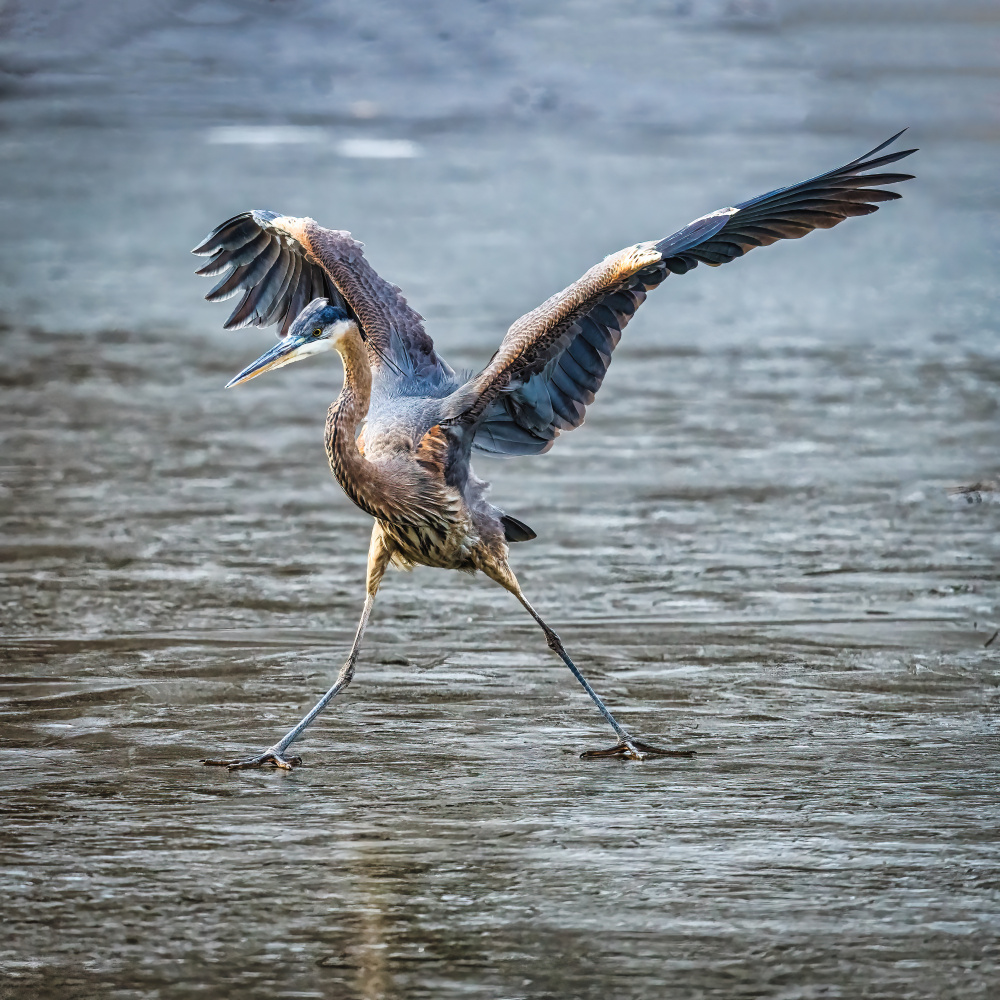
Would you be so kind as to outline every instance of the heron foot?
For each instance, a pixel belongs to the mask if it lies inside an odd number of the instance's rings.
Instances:
[[[260,768],[269,765],[275,768],[290,771],[297,765],[301,765],[302,761],[299,756],[293,756],[287,757],[281,752],[272,747],[256,757],[231,759],[202,759],[201,764],[208,766],[225,766],[229,771]]]
[[[620,757],[638,760],[644,760],[652,756],[663,756],[689,758],[696,756],[696,752],[692,750],[668,750],[651,745],[630,737],[607,749],[588,751],[581,754],[581,759],[591,759],[615,757]]]

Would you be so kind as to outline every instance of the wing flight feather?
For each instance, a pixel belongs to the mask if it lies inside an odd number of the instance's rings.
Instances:
[[[242,296],[225,323],[224,329],[279,324],[279,336],[284,337],[298,314],[315,298],[326,298],[344,309],[358,321],[369,343],[372,366],[384,377],[414,379],[428,387],[438,384],[442,392],[453,387],[454,373],[437,355],[419,314],[408,305],[399,288],[383,279],[365,259],[362,246],[346,232],[323,229],[312,220],[282,216],[274,212],[258,210],[237,215],[218,226],[192,252],[212,259],[195,273],[205,276],[223,275],[205,297],[212,302]]]
[[[604,377],[624,328],[647,294],[671,274],[683,274],[702,263],[715,267],[729,262],[753,249],[785,239],[797,239],[816,229],[831,228],[847,218],[868,215],[878,210],[878,204],[900,198],[897,192],[877,188],[913,178],[905,173],[870,173],[912,154],[914,148],[875,156],[898,138],[902,131],[864,155],[839,168],[704,216],[663,240],[636,245],[609,256],[580,279],[513,323],[489,365],[453,395],[448,422],[473,426],[475,450],[496,455],[538,454],[549,449],[558,433],[579,426]]]
[[[275,323],[279,324],[279,336],[284,337],[298,313],[312,298],[325,297],[343,307],[343,300],[335,285],[319,264],[308,259],[302,245],[274,225],[275,220],[282,219],[277,213],[259,210],[240,214],[221,224],[193,250],[194,255],[211,256],[210,261],[195,273],[204,276],[224,275],[205,297],[210,301],[221,301],[243,294],[224,325],[225,330],[250,326],[262,327]]]

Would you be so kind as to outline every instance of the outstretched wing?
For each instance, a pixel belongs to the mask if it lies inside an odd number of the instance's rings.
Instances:
[[[741,256],[755,247],[801,237],[816,228],[831,228],[846,218],[874,213],[881,202],[900,198],[898,193],[874,188],[911,179],[912,174],[868,173],[914,153],[914,148],[874,157],[903,133],[899,133],[862,156],[837,169],[700,218],[666,239],[637,245],[610,256],[570,286],[515,322],[488,366],[453,395],[450,422],[475,426],[474,448],[495,455],[539,454],[549,449],[559,432],[578,427],[601,385],[624,328],[646,295],[671,273],[682,274],[701,263],[717,266]]]
[[[197,255],[211,256],[211,260],[194,273],[203,276],[224,275],[204,297],[211,302],[222,301],[243,293],[240,301],[224,324],[224,329],[279,324],[279,336],[284,337],[298,313],[314,298],[324,297],[343,307],[343,300],[333,281],[319,264],[308,259],[301,245],[271,224],[282,217],[278,213],[256,210],[238,215],[221,224],[191,252]]]
[[[372,365],[380,374],[418,379],[426,385],[435,381],[450,390],[454,372],[436,355],[432,340],[424,330],[421,316],[409,306],[398,287],[384,280],[364,258],[363,247],[346,232],[326,230],[310,219],[284,216],[269,211],[257,210],[238,215],[218,226],[192,253],[211,256],[211,261],[195,273],[207,276],[224,275],[206,296],[209,301],[220,301],[242,293],[240,301],[224,325],[224,329],[279,324],[279,336],[284,337],[297,315],[314,298],[323,297],[342,307],[358,321],[369,345]]]

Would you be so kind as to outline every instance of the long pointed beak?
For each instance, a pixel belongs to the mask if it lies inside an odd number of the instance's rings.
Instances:
[[[226,388],[230,388],[247,381],[267,371],[280,367],[298,360],[314,352],[301,350],[308,344],[304,344],[297,338],[289,337],[281,341],[242,371],[227,383]]]

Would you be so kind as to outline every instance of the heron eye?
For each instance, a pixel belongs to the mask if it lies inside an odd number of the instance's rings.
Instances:
[[[312,331],[312,335],[315,339],[315,337],[320,337],[322,334],[322,330],[318,328]]]

